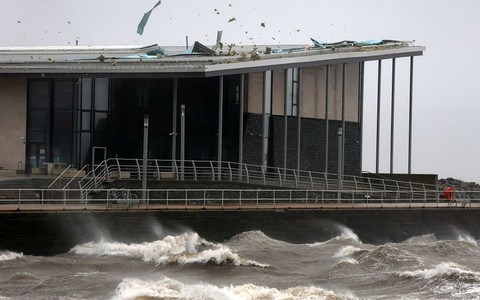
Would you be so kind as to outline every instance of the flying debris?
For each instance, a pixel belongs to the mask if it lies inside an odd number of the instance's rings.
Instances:
[[[237,18],[233,17],[227,21],[230,22],[228,23],[235,21],[237,20],[235,19]]]
[[[265,27],[265,23],[263,21],[261,24],[261,27]]]
[[[144,28],[153,10],[161,4],[161,0],[157,2],[153,8],[144,14],[139,24],[138,23],[137,32],[140,36],[141,35],[143,34]]]

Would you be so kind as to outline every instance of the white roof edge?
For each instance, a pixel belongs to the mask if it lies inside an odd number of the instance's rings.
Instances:
[[[375,57],[384,56],[390,56],[395,57],[399,55],[409,56],[409,53],[416,53],[425,51],[425,46],[411,46],[407,47],[384,49],[378,49],[362,51],[334,52],[326,54],[325,53],[319,54],[314,54],[306,56],[300,56],[288,57],[261,59],[268,55],[264,55],[260,60],[233,63],[231,64],[225,63],[221,64],[209,65],[205,66],[205,72],[216,72],[224,70],[240,68],[260,68],[269,66],[295,64],[322,62],[345,59],[351,60],[354,59],[363,60],[361,59],[369,60],[370,56],[374,61]]]
[[[122,52],[143,51],[150,48],[159,48],[158,44],[153,44],[149,45],[109,45],[101,46],[103,45],[87,46],[21,46],[6,46],[0,47],[0,54],[21,54],[36,53],[34,54],[43,53],[51,53],[49,54],[58,53],[64,54],[73,53],[77,53],[94,52],[98,53],[99,51],[110,52]]]

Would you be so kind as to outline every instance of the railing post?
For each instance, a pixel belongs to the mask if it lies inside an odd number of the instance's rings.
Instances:
[[[197,172],[195,162],[196,161],[192,160],[192,164],[194,172],[194,181],[197,181]]]
[[[206,191],[204,188],[203,193],[203,208],[206,209]]]
[[[328,191],[329,190],[328,175],[327,173],[324,173],[325,183],[325,187]]]
[[[180,178],[179,177],[179,174],[177,162],[176,160],[173,161],[175,171],[175,175],[177,182]]]
[[[232,181],[233,181],[233,177],[231,165],[230,161],[228,161],[229,175],[229,180]]]
[[[263,165],[261,166],[263,178],[263,182],[264,186],[266,183],[266,179],[265,168]]]
[[[44,199],[44,189],[42,189],[41,192],[41,207],[43,211]]]
[[[309,172],[310,181],[311,185],[311,186],[312,191],[314,187],[313,184],[313,178],[310,170]]]
[[[19,189],[18,192],[18,203],[17,210],[20,210],[21,194],[21,189]]]
[[[149,194],[150,190],[148,188],[146,191],[147,200],[146,201],[146,208],[148,211],[149,207]]]
[[[297,174],[295,169],[293,169],[294,176],[295,180],[295,188],[298,188],[298,181]]]
[[[282,185],[282,176],[280,170],[281,169],[277,167],[277,169],[279,177],[279,184],[281,188]]]
[[[257,208],[258,210],[259,200],[259,191],[257,188],[256,193],[256,198],[257,204]]]
[[[187,205],[188,207],[187,203],[188,199],[188,190],[185,190],[185,210],[187,210]]]
[[[137,173],[138,171],[137,179],[141,179],[141,175],[142,173],[140,167],[139,160],[137,159],[135,159],[137,167]],[[121,170],[118,171],[121,173]]]
[[[155,164],[156,168],[157,176],[157,180],[160,180],[160,170],[159,166],[158,161],[157,159],[154,159]]]
[[[121,174],[121,166],[119,162],[118,157],[115,158],[118,172],[118,178],[121,180],[122,179]]]
[[[224,190],[222,189],[221,197],[222,209],[224,209]]]
[[[212,161],[210,161],[210,163],[212,174],[212,181],[215,181],[215,172],[214,167]]]
[[[248,166],[245,164],[246,173],[247,183],[249,183],[249,177]]]
[[[168,202],[169,198],[169,190],[167,190],[166,193],[166,208],[168,211],[169,200]]]

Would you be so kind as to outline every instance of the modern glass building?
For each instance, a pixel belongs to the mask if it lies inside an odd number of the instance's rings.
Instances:
[[[198,43],[189,51],[173,47],[163,49],[156,45],[140,46],[0,47],[0,167],[7,169],[18,169],[29,173],[41,171],[45,163],[52,162],[80,167],[107,157],[138,158],[142,156],[144,115],[149,115],[149,138],[148,157],[164,159],[180,159],[180,133],[181,107],[185,106],[185,159],[229,161],[316,171],[357,175],[361,173],[364,73],[366,62],[379,63],[378,81],[381,81],[381,62],[385,60],[409,59],[413,71],[413,57],[423,54],[424,48],[397,41],[381,41],[373,44],[348,42],[325,44],[311,48],[284,46],[232,49],[227,53],[214,52]]]

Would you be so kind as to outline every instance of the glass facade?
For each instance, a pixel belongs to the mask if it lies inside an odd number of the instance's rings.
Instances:
[[[30,80],[28,86],[28,100],[27,173],[33,168],[44,168],[43,162],[56,162],[77,167],[92,163],[92,151],[93,147],[106,148],[108,157],[141,158],[143,149],[143,116],[149,114],[149,143],[148,156],[152,158],[172,159],[172,130],[173,114],[177,113],[177,135],[180,131],[180,105],[186,105],[185,139],[186,143],[186,159],[195,159],[216,160],[218,156],[219,108],[219,77],[212,78],[191,78],[178,80],[177,107],[173,108],[174,86],[174,79],[143,79],[109,78],[53,79]],[[225,76],[224,80],[222,132],[223,130],[222,151],[223,160],[238,161],[238,148],[240,93],[240,76]],[[177,158],[179,158],[180,138],[176,139]]]

